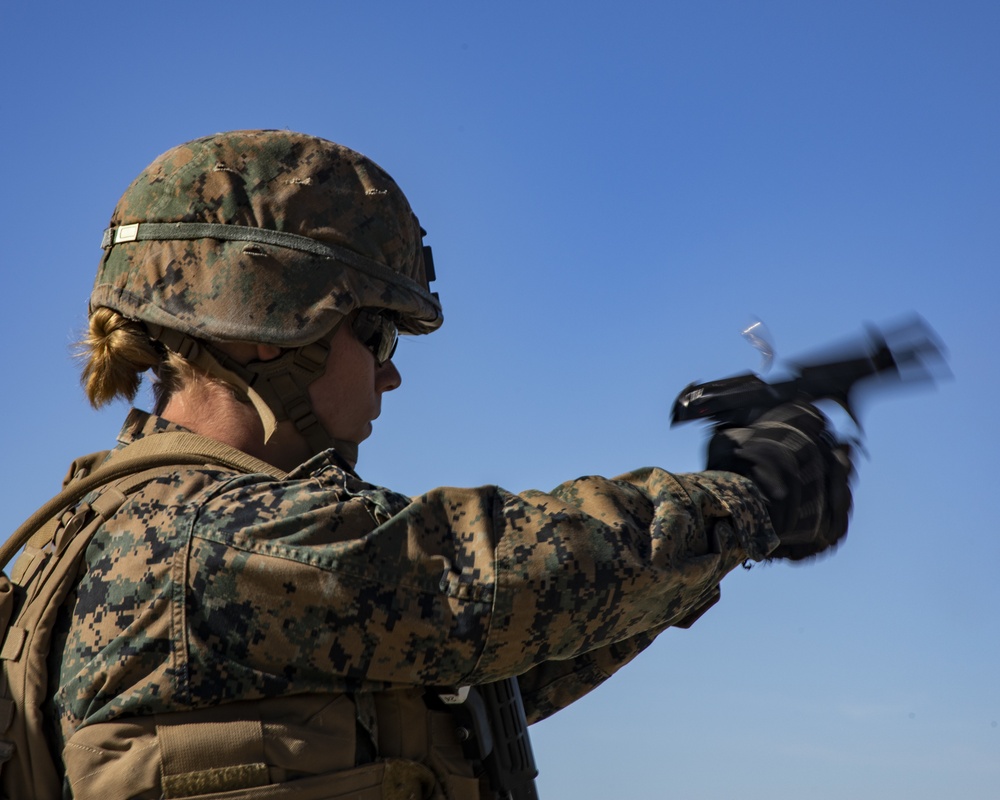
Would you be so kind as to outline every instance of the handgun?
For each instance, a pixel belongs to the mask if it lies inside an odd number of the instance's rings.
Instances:
[[[679,394],[672,407],[671,425],[696,420],[705,420],[724,427],[748,425],[771,408],[790,402],[816,402],[829,399],[843,408],[860,430],[861,426],[855,403],[856,391],[864,384],[878,381],[900,385],[931,380],[935,378],[935,364],[945,364],[945,350],[940,340],[923,318],[914,317],[882,331],[870,324],[861,343],[848,348],[841,347],[839,356],[834,358],[797,360],[790,363],[790,378],[775,382],[768,382],[751,372],[703,383],[691,383]]]

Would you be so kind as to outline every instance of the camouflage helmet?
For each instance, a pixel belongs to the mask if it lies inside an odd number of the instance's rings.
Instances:
[[[429,333],[441,325],[442,314],[437,295],[428,289],[434,277],[429,249],[421,245],[423,232],[403,193],[389,175],[362,154],[326,140],[289,131],[253,130],[222,133],[185,143],[161,155],[134,180],[117,205],[102,244],[104,252],[90,300],[90,308],[109,307],[128,317],[211,342],[248,341],[293,348],[319,340],[356,308],[372,307],[394,311],[401,333]]]

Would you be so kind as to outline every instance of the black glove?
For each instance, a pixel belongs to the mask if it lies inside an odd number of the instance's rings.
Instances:
[[[723,428],[716,431],[709,443],[707,469],[735,472],[753,480],[766,499],[772,523],[781,543],[770,557],[797,560],[812,557],[837,544],[846,536],[852,501],[850,482],[853,473],[849,446],[836,441],[830,432],[825,416],[812,405],[805,403],[789,403],[770,410],[746,427]]]

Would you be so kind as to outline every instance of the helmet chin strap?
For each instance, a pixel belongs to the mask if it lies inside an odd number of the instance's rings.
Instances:
[[[304,437],[313,455],[332,448],[353,466],[358,459],[358,443],[332,438],[314,414],[307,388],[324,373],[332,339],[342,323],[343,318],[330,332],[317,341],[297,348],[285,350],[277,358],[267,361],[254,361],[244,365],[229,356],[217,347],[172,329],[149,323],[144,323],[151,337],[209,374],[235,386],[247,396],[262,421],[265,445],[273,435],[279,422],[290,420]]]

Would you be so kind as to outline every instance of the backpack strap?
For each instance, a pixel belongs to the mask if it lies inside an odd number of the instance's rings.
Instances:
[[[42,506],[18,528],[0,548],[0,570],[4,569],[14,555],[38,533],[38,539],[47,541],[56,528],[60,511],[74,504],[95,489],[127,475],[158,467],[213,464],[230,467],[244,473],[262,473],[278,479],[284,478],[287,473],[267,463],[219,441],[193,433],[178,431],[148,435],[113,453],[107,462],[82,478],[69,483],[65,489]]]
[[[97,455],[74,462],[84,465],[57,496],[44,505],[11,536],[0,550],[0,570],[26,544],[25,553],[16,565],[14,583],[0,571],[0,766],[0,796],[15,786],[17,797],[46,798],[59,796],[59,780],[44,736],[42,700],[46,690],[45,655],[48,651],[56,609],[76,577],[76,569],[94,531],[117,511],[129,495],[151,480],[171,474],[184,465],[223,465],[244,473],[262,473],[280,479],[287,473],[220,442],[184,431],[149,435],[115,452],[99,467]],[[96,490],[97,494],[81,506],[79,501]]]

